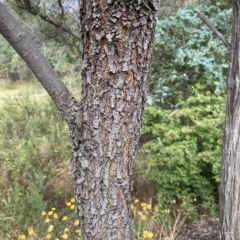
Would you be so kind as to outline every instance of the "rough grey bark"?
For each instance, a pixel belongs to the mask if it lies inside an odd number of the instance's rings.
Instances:
[[[82,113],[77,126],[73,124],[70,128],[73,162],[73,175],[77,205],[77,212],[80,219],[83,235],[86,240],[106,239],[131,240],[132,236],[130,207],[132,184],[131,179],[134,156],[138,142],[142,120],[143,110],[147,95],[155,25],[158,6],[158,1],[152,0],[145,1],[139,0],[128,1],[122,0],[90,0],[86,1],[80,1],[81,31],[83,50],[82,77],[83,81],[82,96],[80,107]]]
[[[233,0],[233,10],[234,20],[232,32],[232,37],[229,73],[227,83],[227,101],[225,125],[224,130],[222,158],[221,178],[220,195],[220,221],[221,239],[226,240],[240,240],[240,134],[239,136],[240,128],[240,71],[239,65],[240,55],[240,0]]]
[[[133,167],[133,161],[139,138],[144,106],[146,100],[151,66],[152,48],[159,0],[80,0],[81,34],[83,49],[82,78],[82,101],[78,104],[50,68],[43,56],[37,51],[31,41],[7,12],[6,8],[0,3],[0,31],[31,68],[47,90],[55,103],[62,112],[69,124],[69,134],[71,142],[74,187],[77,210],[81,225],[84,240],[129,240],[133,238],[131,226],[130,206],[132,185],[131,179]]]
[[[10,44],[26,63],[47,91],[53,100],[57,107],[63,114],[68,123],[72,121],[72,113],[76,107],[76,101],[72,95],[61,81],[52,67],[33,41],[26,32],[27,31],[23,30],[19,24],[8,11],[4,5],[0,1],[0,33]]]

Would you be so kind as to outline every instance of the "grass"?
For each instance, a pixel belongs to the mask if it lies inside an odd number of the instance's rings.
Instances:
[[[13,98],[18,99],[22,97],[27,94],[31,95],[32,99],[34,97],[36,97],[39,99],[51,99],[48,94],[47,92],[39,82],[31,81],[12,81],[1,79],[0,80],[0,103],[3,103],[5,99],[9,98]],[[78,84],[67,81],[66,84],[69,89],[77,100],[81,99],[80,98],[80,83],[78,88],[76,85]]]
[[[40,85],[40,83],[28,81],[14,81],[16,82],[0,79],[0,93],[1,91],[0,98],[0,103],[3,103],[6,99],[11,98],[19,99],[20,98],[25,95],[29,93],[32,96],[37,96],[47,98],[45,99],[49,98],[47,93],[44,88]]]

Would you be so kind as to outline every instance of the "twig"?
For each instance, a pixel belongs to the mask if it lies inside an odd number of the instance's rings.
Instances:
[[[198,9],[193,10],[198,14],[199,18],[207,25],[218,38],[222,41],[229,51],[230,51],[231,46],[221,33],[216,29],[204,13],[203,13]]]

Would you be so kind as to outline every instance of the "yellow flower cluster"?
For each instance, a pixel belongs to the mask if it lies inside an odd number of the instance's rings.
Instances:
[[[32,227],[28,227],[28,236],[33,236],[35,234],[34,231],[33,227],[31,226]],[[18,240],[26,240],[27,239],[25,235],[23,234],[22,234],[18,236]]]
[[[82,230],[78,229],[74,231],[79,235],[80,237],[81,235],[81,231]]]
[[[75,208],[75,199],[73,198],[68,202],[66,202],[66,204],[70,209],[74,210]]]
[[[145,221],[146,220],[146,216],[143,214],[141,213],[143,212],[138,211],[138,215],[140,218],[140,220]]]
[[[146,203],[141,203],[141,206],[144,211],[151,210],[151,205]]]
[[[53,231],[54,227],[53,225],[49,225],[48,229],[47,230],[48,233],[51,233]]]
[[[19,235],[18,240],[26,240],[26,236],[24,235]]]
[[[43,216],[46,216],[45,223],[49,223],[51,221],[50,218],[51,217],[55,219],[59,218],[58,217],[58,214],[54,212],[56,209],[54,206],[51,210],[51,211],[48,212],[44,211],[40,214]]]
[[[142,235],[144,239],[149,239],[153,238],[153,233],[148,231],[143,231],[143,235]]]
[[[71,216],[72,215],[65,215],[60,218],[56,212],[55,213],[56,209],[54,206],[50,211],[44,211],[40,214],[44,217],[45,217],[45,223],[49,223],[50,224],[47,229],[47,234],[44,239],[54,239],[54,235],[53,231],[55,227],[54,226],[53,224],[59,224],[61,220],[61,222],[66,222],[71,227],[65,227],[59,237],[60,238],[55,238],[55,240],[66,239],[71,239],[72,235],[72,232],[74,232],[79,236],[81,236],[81,230],[77,229],[79,226],[79,220],[75,219],[74,221]],[[75,209],[75,199],[73,198],[66,202],[66,206],[70,208],[71,210]],[[56,221],[54,220],[59,219]],[[71,228],[71,232],[70,230]]]
[[[34,232],[33,227],[28,227],[28,235],[30,236],[34,235]]]
[[[151,205],[144,202],[143,202],[140,204],[142,208],[144,211],[151,210],[152,210],[152,209]],[[137,200],[136,198],[133,203],[136,204],[140,203],[139,202],[138,198]]]

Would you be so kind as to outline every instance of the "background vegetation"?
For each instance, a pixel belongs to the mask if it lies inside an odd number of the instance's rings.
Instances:
[[[156,31],[152,72],[148,103],[146,107],[141,137],[135,163],[133,202],[131,207],[134,221],[133,225],[135,239],[160,239],[164,237],[174,239],[184,221],[190,222],[198,220],[201,214],[217,215],[219,174],[225,105],[225,83],[228,66],[228,51],[225,47],[200,20],[194,11],[196,7],[204,12],[217,29],[230,41],[231,25],[231,5],[229,1],[199,1],[163,1],[163,6],[160,12]],[[4,39],[0,38],[0,163],[0,239],[82,239],[78,227],[79,223],[74,212],[75,205],[72,196],[72,189],[69,145],[66,125],[46,94],[29,70]],[[14,6],[12,6],[23,22],[23,25],[37,41],[39,46],[68,87],[78,96],[80,92],[80,83],[79,74],[80,64],[77,40],[72,38],[70,42],[62,35],[38,17],[34,17]],[[74,22],[70,14],[67,21]]]

